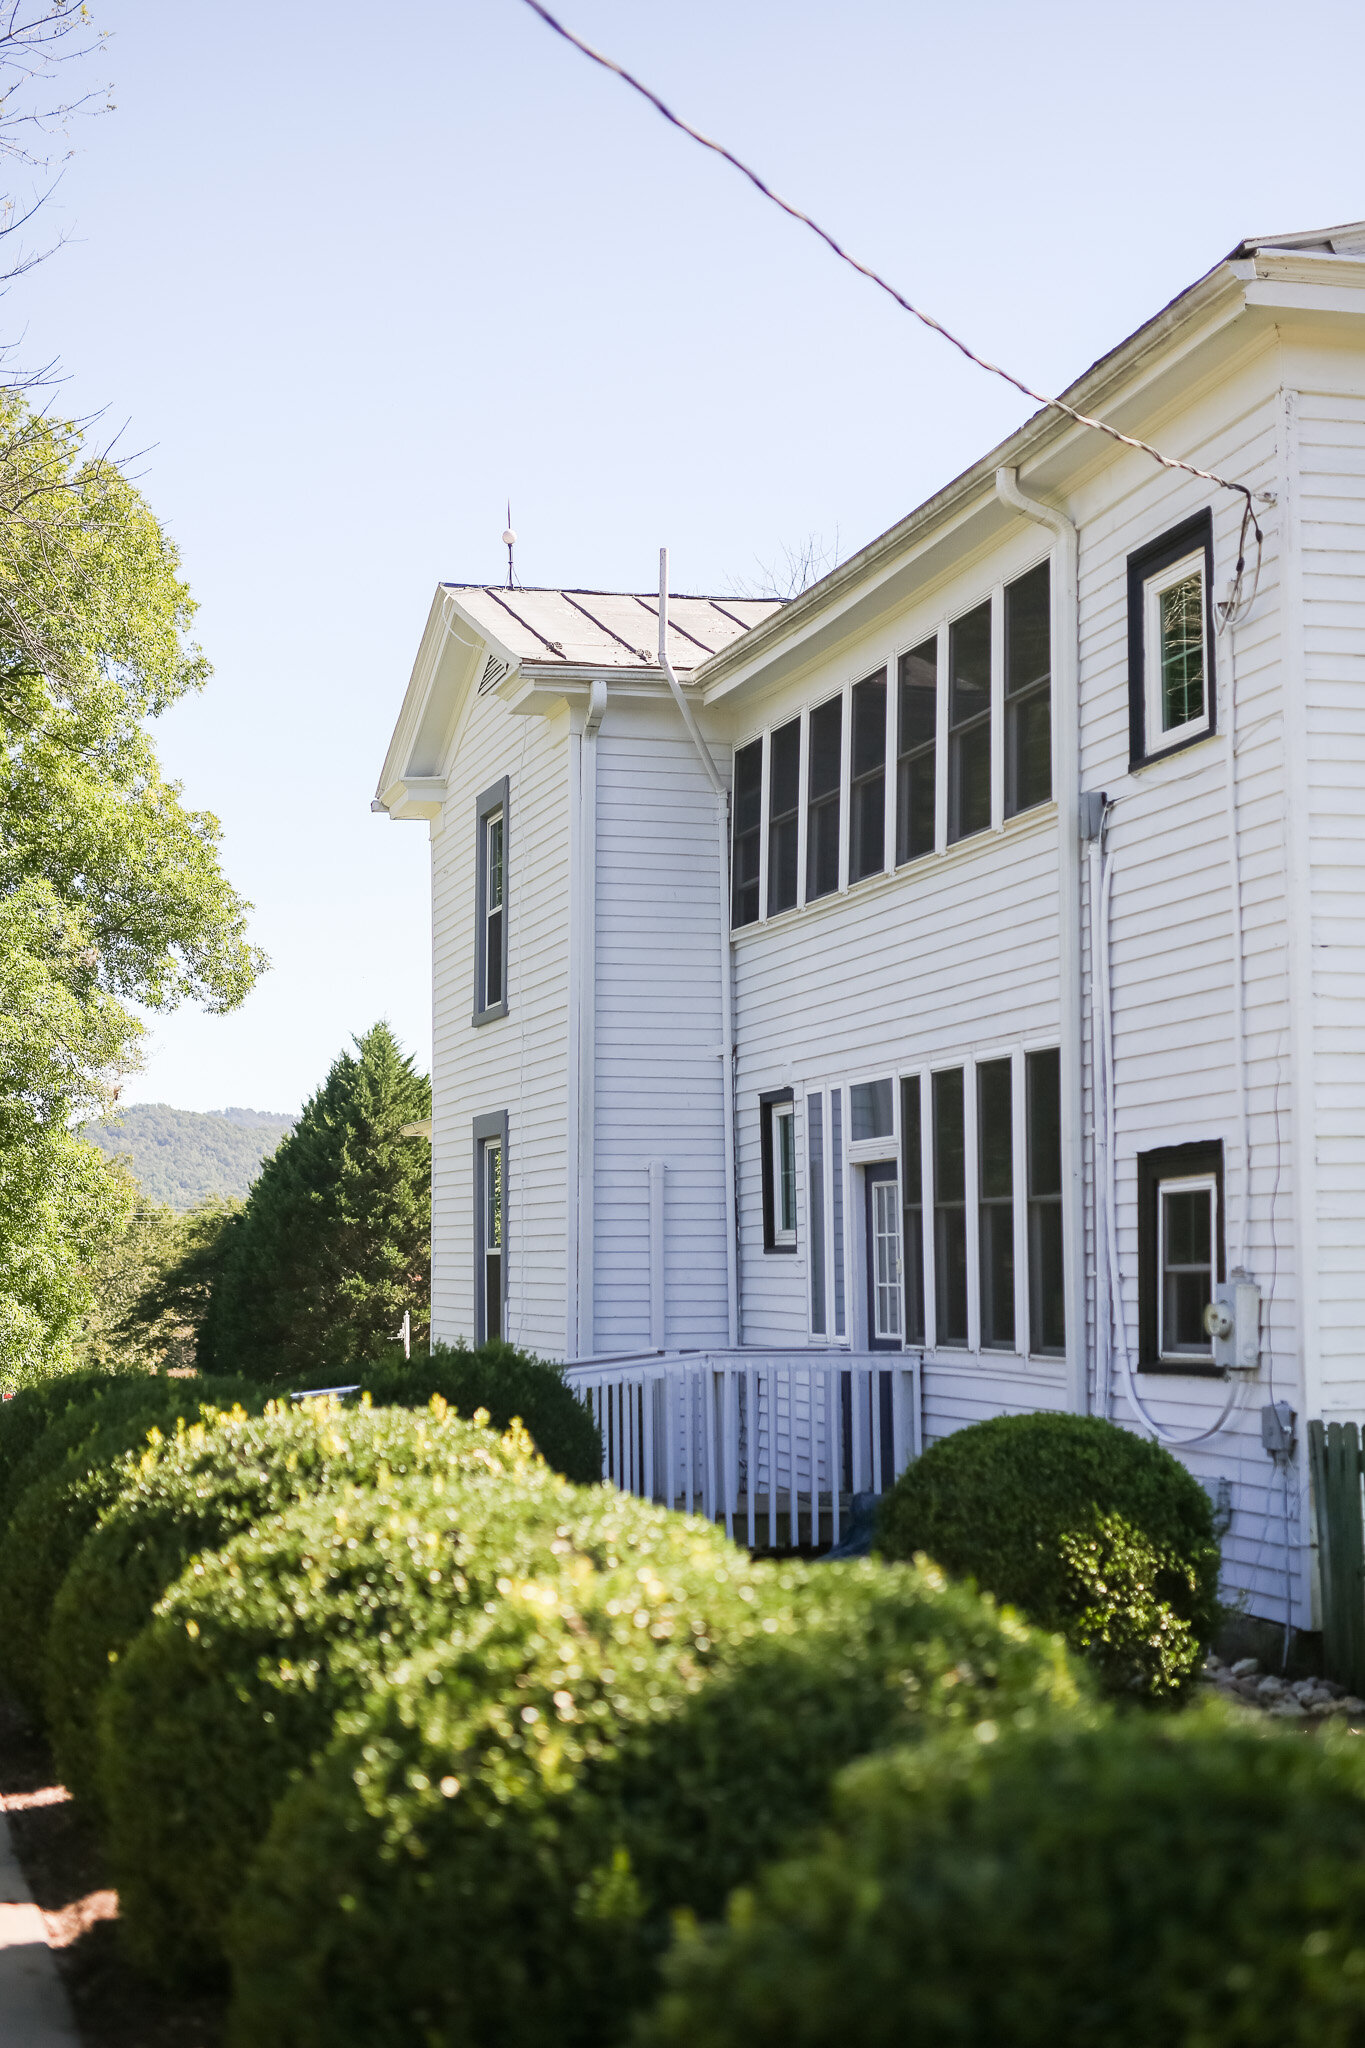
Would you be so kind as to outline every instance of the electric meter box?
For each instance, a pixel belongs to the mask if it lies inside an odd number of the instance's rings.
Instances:
[[[1255,1281],[1235,1274],[1230,1280],[1215,1284],[1213,1301],[1206,1315],[1206,1325],[1212,1338],[1213,1361],[1221,1369],[1241,1373],[1255,1373],[1259,1367],[1261,1290]]]

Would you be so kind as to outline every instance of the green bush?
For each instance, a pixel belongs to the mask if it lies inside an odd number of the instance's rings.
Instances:
[[[922,1553],[1020,1609],[1037,1626],[1062,1633],[1073,1648],[1090,1657],[1106,1686],[1122,1695],[1170,1696],[1186,1685],[1217,1625],[1219,1555],[1208,1494],[1164,1447],[1097,1418],[1044,1413],[987,1420],[942,1439],[907,1469],[882,1505],[878,1543],[885,1556],[901,1560]]]
[[[101,1771],[124,1934],[137,1961],[160,1977],[184,1978],[221,1959],[223,1927],[281,1792],[330,1739],[337,1710],[353,1706],[407,1654],[436,1638],[462,1645],[498,1605],[499,1589],[526,1582],[552,1585],[618,1568],[621,1547],[657,1531],[658,1515],[623,1497],[572,1488],[541,1464],[522,1457],[491,1473],[409,1481],[384,1496],[366,1490],[324,1495],[237,1537],[223,1552],[198,1558],[167,1595],[121,1663],[101,1715]],[[691,1555],[699,1542],[713,1561],[724,1552],[712,1536],[674,1522],[660,1540]]]
[[[54,1418],[11,1474],[12,1511],[0,1542],[0,1669],[16,1694],[34,1714],[42,1713],[44,1649],[53,1604],[74,1556],[120,1488],[124,1459],[137,1455],[151,1433],[175,1429],[178,1423],[194,1420],[213,1397],[262,1399],[236,1382],[147,1377],[113,1382],[116,1390]]]
[[[362,1713],[347,1717],[317,1770],[284,1795],[229,1934],[237,1992],[230,2038],[240,2047],[286,2039],[297,2048],[544,2048],[610,2048],[653,1992],[673,1910],[719,1911],[729,1888],[820,1816],[836,1768],[870,1746],[989,1714],[998,1724],[1072,1705],[1078,1693],[1062,1648],[931,1569],[854,1565],[757,1565],[707,1552],[685,1572],[629,1557],[618,1582],[580,1589],[570,1609],[507,1596],[482,1641],[432,1649],[378,1688]]]
[[[521,1420],[547,1464],[571,1480],[590,1485],[602,1477],[601,1435],[589,1410],[566,1383],[562,1368],[501,1342],[491,1342],[474,1349],[437,1345],[425,1356],[373,1368],[357,1375],[375,1403],[414,1407],[439,1394],[461,1415],[472,1416],[480,1407],[487,1410],[494,1428],[505,1429],[513,1419]]]
[[[107,1373],[90,1371],[63,1375],[22,1388],[11,1400],[0,1403],[0,1534],[8,1520],[16,1495],[14,1475],[50,1427],[76,1413],[95,1407],[111,1394],[116,1395],[129,1384],[127,1380]],[[16,1491],[23,1491],[23,1481]]]
[[[316,1401],[288,1407],[272,1404],[255,1417],[239,1410],[179,1431],[121,1468],[97,1529],[86,1522],[83,1541],[53,1605],[47,1636],[44,1694],[57,1764],[70,1789],[97,1803],[101,1793],[95,1763],[95,1718],[101,1693],[124,1651],[147,1622],[157,1602],[197,1552],[216,1548],[255,1523],[330,1485],[391,1486],[410,1474],[452,1471],[505,1462],[502,1440],[491,1432],[457,1420],[439,1401],[423,1412],[371,1408],[343,1409],[336,1402]]]
[[[913,2042],[944,2048],[1116,2048],[1355,2048],[1365,2036],[1365,1756],[1349,1737],[1310,1742],[1208,1709],[1177,1717],[1126,1716],[1087,1727],[1049,1728],[872,1759],[850,1769],[836,1794],[837,1823],[819,1847],[766,1871],[752,1893],[735,1896],[725,1928],[683,1929],[667,1970],[670,1990],[635,2037],[639,2048],[898,2048]]]

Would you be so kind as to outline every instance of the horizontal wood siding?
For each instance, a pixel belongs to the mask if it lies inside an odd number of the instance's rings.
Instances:
[[[514,1343],[547,1355],[563,1355],[565,1318],[568,900],[568,718],[514,717],[496,697],[475,700],[448,767],[449,795],[432,841],[433,933],[433,1333],[444,1340],[472,1339],[475,1331],[472,1119],[505,1109],[509,1118],[506,1214],[507,1334]],[[508,1015],[474,1028],[476,797],[504,776],[509,778],[507,851],[508,925]]]

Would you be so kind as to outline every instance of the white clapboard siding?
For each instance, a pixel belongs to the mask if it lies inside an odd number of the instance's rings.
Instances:
[[[704,771],[671,700],[654,703],[611,701],[597,744],[596,957],[593,1350],[604,1352],[651,1344],[650,1161],[663,1162],[663,1343],[724,1344],[728,1335],[724,1203],[724,1160],[719,951],[722,910],[716,804]]]
[[[568,720],[513,716],[496,696],[472,704],[450,770],[450,793],[432,840],[433,934],[433,1334],[448,1341],[475,1335],[473,1118],[505,1110],[509,1120],[506,1209],[507,1334],[512,1341],[541,1353],[562,1354],[565,1337],[568,882]],[[474,997],[476,798],[505,775],[509,778],[507,853],[508,1016],[478,1028],[471,1027]]]

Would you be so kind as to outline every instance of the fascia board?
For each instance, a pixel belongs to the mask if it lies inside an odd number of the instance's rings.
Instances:
[[[993,496],[995,470],[1049,459],[1049,489],[1059,488],[1068,470],[1090,463],[1099,437],[1050,409],[1042,409],[964,473],[786,607],[699,666],[693,674],[707,704],[715,703],[767,667],[773,654],[864,598],[871,578],[902,568],[908,550],[921,547],[953,522],[962,522],[981,501]],[[1245,311],[1245,286],[1232,263],[1220,263],[1060,395],[1079,410],[1110,414],[1141,402],[1145,378],[1172,365],[1172,343],[1182,341],[1181,354],[1205,344]]]
[[[515,715],[554,716],[560,706],[578,706],[586,702],[594,682],[606,682],[611,695],[618,698],[663,698],[668,694],[665,682],[658,668],[633,669],[619,666],[572,666],[524,661],[516,674],[507,678],[493,694],[500,695]],[[693,687],[688,678],[678,678],[684,690],[690,694]]]

